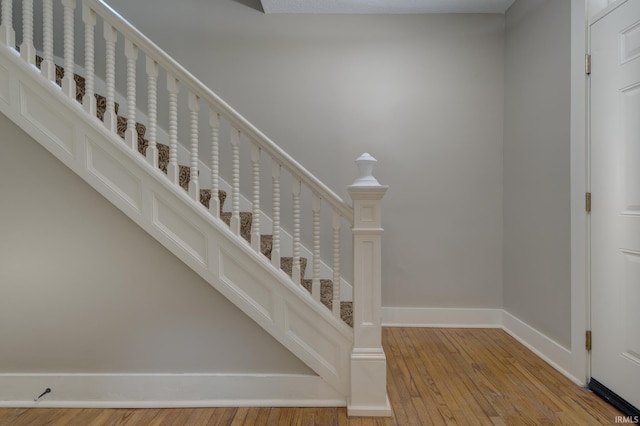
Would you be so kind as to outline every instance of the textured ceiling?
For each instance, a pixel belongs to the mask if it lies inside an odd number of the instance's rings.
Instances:
[[[261,0],[265,13],[317,13],[340,14],[344,13],[353,14],[397,14],[420,13],[504,13],[515,0]]]

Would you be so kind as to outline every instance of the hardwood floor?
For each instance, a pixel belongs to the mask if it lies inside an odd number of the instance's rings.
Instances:
[[[157,409],[43,409],[0,408],[0,425],[195,425],[431,425],[613,425],[621,413],[593,394],[575,385],[500,329],[458,329],[384,328],[383,342],[388,361],[388,390],[394,412],[393,418],[347,418],[345,408],[245,408]]]

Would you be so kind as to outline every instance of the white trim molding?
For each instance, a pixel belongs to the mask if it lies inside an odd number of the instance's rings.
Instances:
[[[588,183],[588,160],[587,77],[585,73],[585,55],[587,51],[587,8],[584,0],[571,0],[571,79],[570,164],[571,171],[570,184],[571,210],[571,329],[572,361],[567,365],[569,373],[586,383],[588,379],[588,355],[585,344],[585,330],[589,329],[588,288],[588,236],[589,220],[585,208],[585,193],[590,190]]]
[[[346,406],[346,399],[319,377],[310,375],[226,374],[37,374],[0,374],[0,407],[69,407],[90,408],[95,407],[146,408],[169,407],[259,406]],[[391,308],[382,308],[383,327],[501,328],[561,373],[578,385],[583,386],[584,382],[571,374],[572,352],[537,330],[511,314],[501,309]],[[32,401],[48,387],[53,391],[37,402]]]
[[[502,311],[503,316],[501,328],[542,359],[558,371],[578,385],[584,386],[584,382],[580,380],[570,373],[572,365],[572,352],[542,333],[506,311]]]
[[[143,408],[244,406],[261,407],[285,406],[306,407],[333,407],[346,405],[346,400],[318,376],[284,374],[280,375],[260,374],[0,374],[0,407],[24,407],[28,408],[61,407],[84,408]],[[52,390],[37,401],[33,401],[47,388]]]
[[[574,360],[572,352],[534,328],[503,309],[451,308],[420,308],[398,307],[382,307],[382,327],[418,327],[441,328],[501,328],[562,374],[580,386],[584,386],[584,382],[571,373],[576,369],[572,368]]]
[[[388,327],[431,327],[454,328],[499,328],[501,325],[502,311],[498,309],[449,308],[425,308],[403,307],[382,307],[382,325]]]

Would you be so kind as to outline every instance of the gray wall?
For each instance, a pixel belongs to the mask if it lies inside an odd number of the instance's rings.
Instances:
[[[0,159],[0,373],[15,372],[42,373],[46,372],[199,373],[313,373],[300,361],[174,256],[0,113],[2,152]]]
[[[502,308],[502,164],[504,56],[504,15],[267,15],[233,0],[187,1],[155,0],[151,9],[146,2],[112,0],[108,3],[340,195],[348,199],[346,188],[357,175],[353,160],[363,152],[369,152],[379,160],[375,173],[381,183],[391,185],[384,202],[383,306]]]
[[[504,192],[504,254],[503,265],[504,309],[567,348],[571,348],[570,215],[570,56],[571,0],[518,0],[506,13],[505,73]]]
[[[381,182],[391,186],[384,203],[383,306],[503,308],[565,346],[570,347],[569,121],[570,0],[517,0],[505,17],[501,15],[267,15],[233,0],[207,2],[156,0],[152,9],[138,1],[108,0],[113,7],[343,197],[348,198],[345,188],[357,174],[352,160],[366,150],[379,159],[375,173]],[[207,287],[213,302],[233,309]],[[275,363],[295,370],[302,368],[298,361]],[[206,309],[206,315],[216,315],[216,309]]]

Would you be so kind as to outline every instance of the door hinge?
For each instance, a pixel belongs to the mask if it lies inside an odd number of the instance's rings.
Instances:
[[[591,330],[587,330],[586,333],[586,349],[587,351],[591,351],[592,349],[592,334]]]
[[[592,201],[591,198],[591,193],[587,191],[585,199],[585,204],[586,212],[589,213],[591,212],[591,205]]]
[[[585,71],[587,75],[591,75],[591,56],[590,54],[586,54],[585,57]]]

